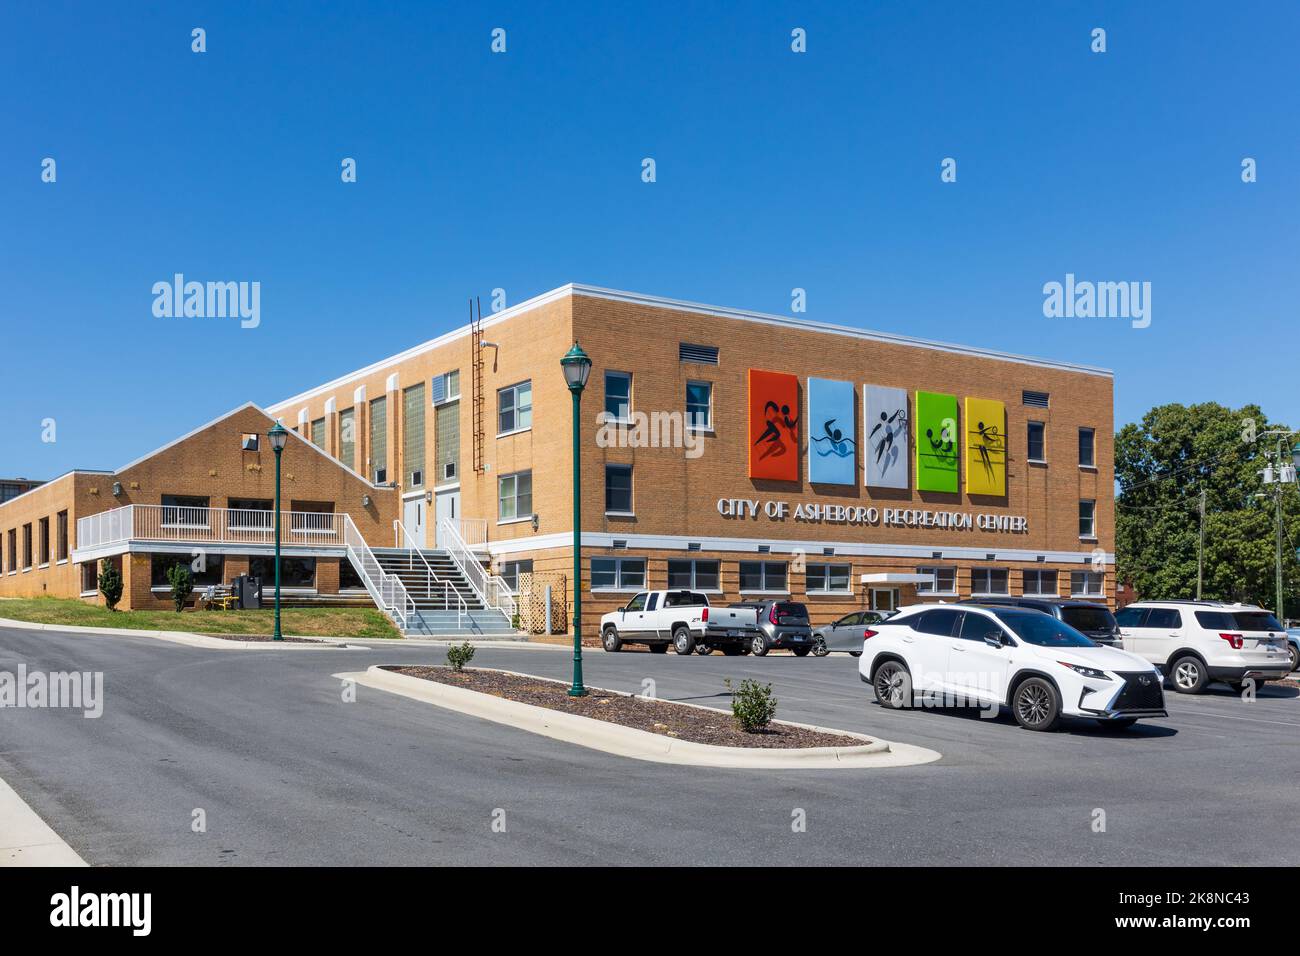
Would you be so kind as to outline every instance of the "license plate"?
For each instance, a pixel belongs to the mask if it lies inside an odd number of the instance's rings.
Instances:
[[[732,637],[741,637],[741,631],[734,629],[732,629],[727,631],[727,636]]]

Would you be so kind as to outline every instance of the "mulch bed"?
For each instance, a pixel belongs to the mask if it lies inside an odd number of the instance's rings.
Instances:
[[[238,642],[272,642],[273,638],[268,635],[251,635],[232,633],[217,633],[193,632],[201,636],[217,638],[223,640]],[[330,645],[324,641],[310,638],[290,637],[282,637],[281,641],[275,643],[291,643]]]
[[[742,730],[730,713],[590,689],[586,697],[574,698],[567,696],[568,683],[539,678],[470,668],[458,673],[441,666],[406,666],[384,668],[397,673],[480,692],[510,700],[583,716],[697,743],[733,747],[764,748],[857,747],[868,743],[861,739],[816,731],[773,722],[765,732],[751,734]]]

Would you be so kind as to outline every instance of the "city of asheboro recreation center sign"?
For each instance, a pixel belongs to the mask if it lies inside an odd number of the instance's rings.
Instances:
[[[978,530],[1007,533],[1028,533],[1028,521],[1026,516],[978,512],[936,511],[919,509],[811,503],[796,503],[792,509],[787,501],[734,498],[721,498],[716,501],[719,514],[727,518],[756,520],[761,516],[773,521],[793,520],[802,522],[815,523],[922,528],[933,528],[958,531]]]

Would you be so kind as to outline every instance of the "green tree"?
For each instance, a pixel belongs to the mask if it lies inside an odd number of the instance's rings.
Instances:
[[[171,596],[177,613],[182,611],[187,600],[193,590],[193,578],[189,566],[181,561],[166,569],[166,578],[171,587]]]
[[[1206,503],[1203,597],[1248,602],[1272,608],[1275,603],[1275,512],[1271,486],[1263,486],[1259,473],[1266,464],[1265,453],[1275,449],[1275,439],[1257,437],[1267,429],[1285,426],[1269,422],[1256,404],[1233,410],[1212,402],[1189,406],[1170,404],[1151,409],[1140,422],[1126,425],[1117,433],[1115,450],[1117,575],[1119,583],[1131,583],[1140,597],[1153,599],[1194,597],[1196,592],[1200,494],[1205,491]],[[1300,610],[1300,567],[1294,553],[1300,538],[1300,498],[1294,485],[1283,486],[1284,536],[1284,594],[1292,611]]]
[[[106,605],[110,611],[114,611],[122,596],[124,588],[123,579],[121,573],[112,560],[106,558],[101,561],[98,582],[98,588],[104,597]]]

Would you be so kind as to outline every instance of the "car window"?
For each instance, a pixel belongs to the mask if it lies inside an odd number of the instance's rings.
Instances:
[[[634,596],[627,606],[626,610],[631,611],[640,611],[644,609],[646,598],[646,594],[643,592]]]
[[[808,621],[807,609],[803,604],[795,602],[780,602],[775,605],[774,609],[778,618],[783,620],[787,618],[795,621],[799,620]]]
[[[1061,617],[1066,623],[1080,631],[1109,632],[1113,630],[1116,625],[1116,619],[1107,608],[1103,607],[1068,606],[1061,609]]]
[[[1237,629],[1247,631],[1277,631],[1282,630],[1281,624],[1272,613],[1261,611],[1251,611],[1249,612],[1234,612],[1232,616],[1235,620]]]
[[[867,624],[877,623],[885,619],[887,615],[880,612],[868,611],[862,613],[860,623]]]
[[[922,633],[932,634],[942,636],[952,636],[956,625],[960,616],[960,612],[947,609],[927,611],[920,615],[920,620],[912,624],[913,628]]]
[[[998,613],[1002,621],[1017,637],[1029,644],[1046,647],[1092,647],[1097,646],[1080,632],[1054,617],[1036,612],[1016,610]]]
[[[655,593],[650,594],[646,603],[646,610],[649,611],[656,609],[659,595]],[[671,595],[668,595],[664,605],[671,606]]]
[[[1141,621],[1146,610],[1147,609],[1130,607],[1119,610],[1115,615],[1116,623],[1121,627],[1136,627],[1141,626]]]
[[[1001,641],[1003,634],[1002,630],[996,621],[977,613],[968,612],[963,615],[958,637],[965,640],[982,642],[986,636],[996,635]]]
[[[833,626],[837,627],[846,626],[852,626],[861,623],[862,619],[862,612],[856,612],[847,615],[834,622]]]
[[[1180,610],[1171,608],[1151,608],[1143,625],[1141,626],[1148,628],[1178,628],[1182,626]]]
[[[1203,611],[1199,610],[1194,612],[1194,616],[1198,624],[1205,629],[1221,631],[1232,631],[1238,626],[1235,622],[1232,615],[1226,612],[1216,611]]]

